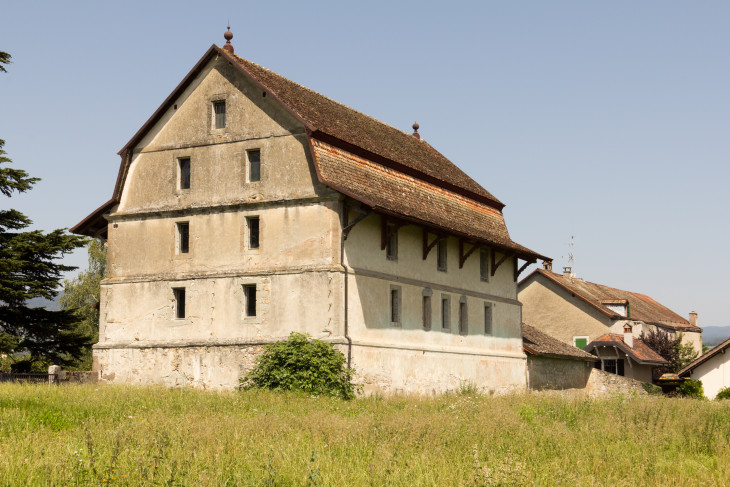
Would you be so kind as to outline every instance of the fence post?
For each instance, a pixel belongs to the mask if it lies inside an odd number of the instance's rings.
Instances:
[[[61,376],[63,372],[61,366],[57,365],[52,365],[48,367],[49,381],[50,384],[57,383],[61,378]]]

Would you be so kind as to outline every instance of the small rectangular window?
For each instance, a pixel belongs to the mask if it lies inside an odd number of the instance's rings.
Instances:
[[[247,217],[248,237],[248,249],[258,249],[260,245],[260,222],[259,217]]]
[[[390,320],[392,324],[399,324],[401,316],[401,303],[400,288],[396,287],[391,287],[390,292]]]
[[[260,150],[256,149],[247,151],[248,166],[248,178],[249,182],[259,182],[261,177],[260,172],[260,164],[261,160],[260,155]]]
[[[249,285],[243,285],[244,303],[244,317],[256,317],[257,313],[256,290],[256,284],[251,284]]]
[[[215,122],[215,129],[221,129],[226,127],[226,104],[224,100],[221,100],[213,102],[213,106]]]
[[[438,241],[437,246],[437,269],[440,271],[447,271],[447,243],[445,239],[443,239]]]
[[[191,167],[190,158],[178,158],[179,170],[179,189],[183,190],[190,189],[191,181]]]
[[[185,300],[186,296],[186,292],[185,288],[173,288],[173,292],[175,304],[175,319],[184,319],[186,316]]]
[[[180,254],[185,254],[189,253],[189,222],[180,222],[176,224],[177,228],[178,252]]]
[[[467,304],[465,298],[462,298],[459,303],[459,333],[463,335],[468,335],[468,315]]]
[[[485,282],[489,281],[489,249],[480,249],[480,279]]]
[[[431,302],[431,296],[425,295],[422,299],[422,322],[424,330],[431,330],[432,317]]]
[[[492,306],[489,304],[484,304],[484,335],[493,335],[492,316]]]
[[[450,329],[450,313],[449,298],[446,296],[442,296],[441,301],[441,315],[442,329]]]
[[[388,260],[398,260],[398,231],[397,227],[393,224],[388,223],[386,227],[389,237],[387,241],[386,248],[386,256]]]

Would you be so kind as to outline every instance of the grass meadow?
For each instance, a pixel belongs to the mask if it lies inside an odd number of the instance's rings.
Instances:
[[[426,399],[406,397],[388,398],[372,397],[348,401],[262,391],[218,393],[185,389],[109,386],[63,386],[0,384],[0,486],[68,485],[331,486],[432,485],[436,486],[529,485],[552,486],[730,486],[730,402],[619,396],[603,399],[566,398],[548,394],[528,394],[494,397],[465,393]]]

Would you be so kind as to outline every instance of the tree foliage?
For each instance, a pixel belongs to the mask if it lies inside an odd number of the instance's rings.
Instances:
[[[702,382],[699,380],[694,380],[690,379],[686,380],[679,385],[677,389],[677,393],[682,397],[701,399],[705,398]]]
[[[99,319],[100,284],[105,275],[107,254],[106,247],[102,241],[95,239],[88,242],[88,268],[80,273],[73,279],[64,281],[64,290],[59,300],[62,309],[73,312],[78,322],[78,330],[91,337],[92,344],[98,341]],[[83,369],[88,369],[91,364],[91,347],[87,347],[83,361],[78,366]]]
[[[691,344],[682,344],[682,333],[673,337],[664,331],[653,328],[647,333],[642,330],[641,338],[648,346],[670,363],[664,368],[663,372],[668,372],[675,373],[691,362],[697,357],[698,353]]]
[[[345,367],[345,357],[330,344],[309,337],[304,334],[292,332],[287,340],[267,345],[265,352],[257,358],[257,364],[241,382],[244,388],[263,388],[284,391],[301,391],[311,394],[323,395],[351,399],[355,397],[355,388],[352,382],[354,370]]]
[[[30,308],[27,303],[31,298],[41,297],[51,300],[55,298],[62,274],[75,268],[55,262],[62,256],[83,245],[84,238],[66,234],[64,230],[55,230],[49,233],[38,231],[21,231],[33,222],[15,209],[1,209],[0,214],[0,353],[24,357],[27,363],[47,363],[52,362],[64,365],[79,357],[84,346],[88,346],[90,338],[77,330],[75,316],[70,311],[53,311],[42,308]],[[0,192],[7,197],[30,190],[39,179],[30,177],[24,170],[6,167],[11,162],[4,149],[5,142],[0,139]],[[0,66],[9,62],[10,56],[0,50]]]

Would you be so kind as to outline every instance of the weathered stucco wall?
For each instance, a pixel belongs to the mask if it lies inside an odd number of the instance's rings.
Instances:
[[[577,336],[588,336],[589,342],[608,332],[608,328],[611,323],[609,317],[603,315],[579,298],[553,283],[535,279],[534,275],[520,286],[519,299],[523,304],[523,318],[524,322],[567,344],[574,345],[573,338]]]
[[[363,393],[368,394],[376,392],[387,394],[437,394],[457,390],[462,387],[476,386],[482,392],[506,393],[525,390],[525,359],[521,357],[489,356],[476,352],[471,354],[447,351],[426,351],[418,347],[407,349],[379,344],[370,346],[353,345],[353,366],[357,372],[356,381],[363,385]]]
[[[552,390],[575,389],[582,389],[586,387],[594,363],[576,360],[570,360],[548,357],[527,356],[528,387],[533,390]]]
[[[94,349],[94,368],[100,372],[100,380],[107,382],[134,384],[158,384],[177,387],[189,386],[204,389],[229,390],[239,386],[239,380],[255,363],[255,358],[264,351],[260,343],[253,344],[219,347],[176,347],[150,348]]]
[[[398,260],[389,260],[381,246],[381,216],[373,215],[360,222],[350,233],[345,245],[345,264],[348,269],[348,312],[349,334],[354,345],[353,359],[358,369],[365,367],[362,373],[368,388],[373,388],[380,379],[383,390],[413,392],[419,388],[423,391],[446,391],[465,381],[487,389],[499,390],[525,387],[524,362],[520,322],[521,306],[517,299],[512,262],[507,260],[487,282],[481,280],[479,252],[472,253],[460,270],[458,263],[458,239],[448,238],[446,271],[438,271],[436,247],[423,261],[422,229],[414,225],[403,226],[398,231]],[[399,322],[391,322],[391,291],[397,288],[399,295]],[[424,294],[430,295],[431,326],[429,331],[423,325]],[[468,333],[463,333],[459,325],[460,307],[463,303],[466,307]],[[491,315],[491,333],[485,333],[485,306],[489,306]],[[445,328],[442,317],[442,299],[448,299],[448,320]],[[393,377],[385,382],[383,371],[387,371]],[[387,361],[389,367],[383,368],[382,362]]]
[[[691,378],[702,381],[705,396],[710,399],[714,399],[718,392],[725,387],[730,387],[730,352],[726,351],[725,353],[721,353],[716,355],[706,362],[701,364],[692,371]]]

